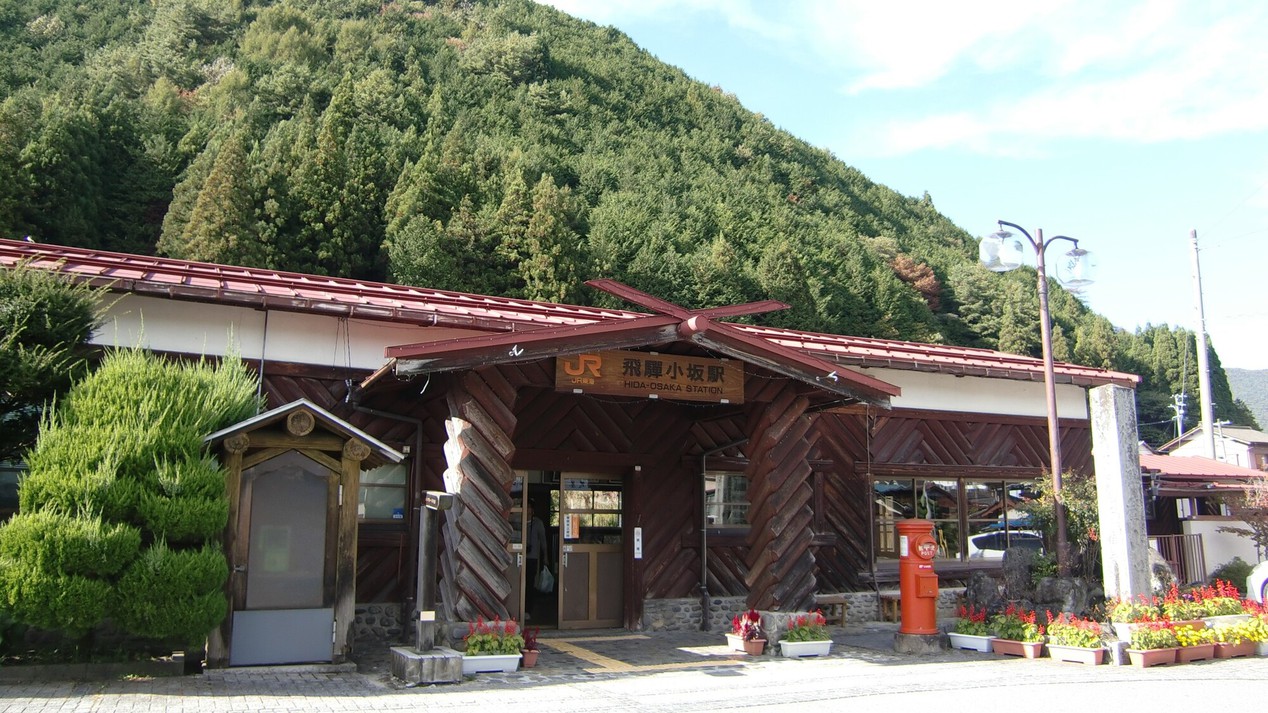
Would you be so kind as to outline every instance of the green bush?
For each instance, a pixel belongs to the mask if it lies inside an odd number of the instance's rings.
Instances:
[[[222,621],[227,612],[227,601],[221,589],[228,576],[228,565],[223,553],[218,546],[211,544],[196,550],[174,550],[160,542],[144,552],[119,579],[115,596],[114,619],[118,625],[135,635],[158,638],[177,638],[186,643],[196,642]]]
[[[49,511],[29,513],[20,513],[12,518],[0,532],[0,558],[34,563],[44,571],[59,571],[69,575],[100,577],[118,574],[138,555],[141,543],[140,530],[121,523],[107,524],[99,518],[76,517]]]
[[[30,470],[20,489],[21,515],[0,528],[0,602],[8,602],[13,616],[24,623],[78,637],[109,618],[128,634],[161,640],[179,638],[192,644],[218,625],[228,610],[222,588],[229,571],[218,541],[229,516],[222,469],[202,453],[204,436],[254,415],[261,406],[257,383],[238,359],[227,359],[218,364],[172,362],[141,351],[121,350],[108,353],[98,370],[71,388],[51,415],[45,416],[39,437],[27,460]]]
[[[138,514],[147,531],[160,538],[174,544],[199,544],[214,537],[223,531],[228,520],[229,504],[225,498],[216,499],[197,497],[170,497],[146,491],[141,498]]]
[[[47,629],[58,629],[71,636],[79,636],[91,630],[105,618],[111,598],[111,585],[107,580],[52,572],[33,566],[26,566],[4,561],[0,566],[0,584],[14,618],[26,624]]]
[[[1246,585],[1247,580],[1253,568],[1252,564],[1246,562],[1239,557],[1234,557],[1233,559],[1217,567],[1212,573],[1207,582],[1214,584],[1217,580],[1222,580],[1235,586],[1242,597],[1247,596]]]

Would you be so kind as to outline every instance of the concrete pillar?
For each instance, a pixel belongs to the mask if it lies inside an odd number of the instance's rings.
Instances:
[[[1149,545],[1146,532],[1134,397],[1134,390],[1114,385],[1107,385],[1090,389],[1089,396],[1100,527],[1104,588],[1107,596],[1130,597],[1151,592],[1148,551]]]

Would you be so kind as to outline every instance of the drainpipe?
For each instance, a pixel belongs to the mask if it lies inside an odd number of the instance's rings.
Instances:
[[[701,454],[700,478],[701,488],[701,531],[700,580],[698,586],[698,590],[701,601],[701,616],[700,631],[710,631],[711,621],[710,602],[711,598],[707,585],[707,534],[708,530],[707,511],[707,504],[704,490],[707,467],[707,458],[712,455],[728,449],[746,444],[749,439],[744,438],[706,451]]]

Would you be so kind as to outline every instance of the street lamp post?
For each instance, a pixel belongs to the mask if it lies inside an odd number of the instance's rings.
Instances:
[[[1062,281],[1074,292],[1091,283],[1089,253],[1079,248],[1077,239],[1061,235],[1045,239],[1041,229],[1037,230],[1035,238],[1021,226],[1001,220],[999,231],[982,239],[979,246],[980,260],[986,268],[999,272],[1015,269],[1022,264],[1023,245],[1004,226],[1015,229],[1028,241],[1036,256],[1042,349],[1046,397],[1051,476],[1053,494],[1058,568],[1061,576],[1068,576],[1070,564],[1065,505],[1062,496],[1062,473],[1059,424],[1057,410],[1054,366],[1045,254],[1050,244],[1062,240],[1071,242],[1074,247],[1065,257],[1065,268],[1068,278]]]

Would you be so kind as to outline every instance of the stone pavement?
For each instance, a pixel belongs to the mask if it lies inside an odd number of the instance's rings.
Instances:
[[[536,668],[509,674],[481,674],[458,684],[409,687],[390,677],[386,644],[359,646],[356,664],[211,670],[200,675],[168,678],[133,678],[89,683],[59,682],[0,684],[0,713],[193,711],[269,713],[285,711],[428,711],[582,713],[643,711],[784,710],[811,713],[816,711],[909,710],[913,705],[947,709],[1025,701],[1026,711],[1067,710],[1091,704],[1115,710],[1182,710],[1190,706],[1261,708],[1268,691],[1268,659],[1239,659],[1146,669],[1109,666],[1089,667],[1043,659],[1033,661],[958,651],[916,657],[893,653],[895,624],[867,623],[833,629],[834,652],[826,658],[793,660],[773,656],[749,657],[728,651],[721,633],[555,632],[542,638],[543,652]]]

